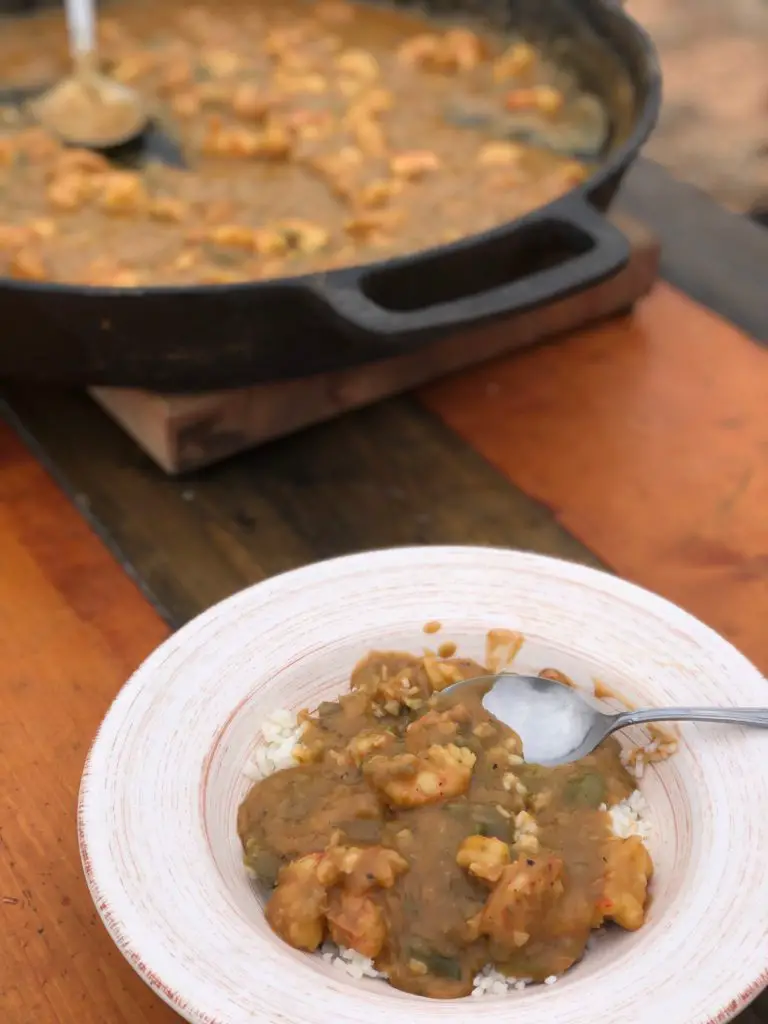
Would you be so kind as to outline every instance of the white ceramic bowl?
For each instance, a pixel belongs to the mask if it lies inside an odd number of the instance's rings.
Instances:
[[[441,1002],[411,997],[377,981],[354,982],[319,958],[295,952],[272,935],[243,869],[235,827],[236,809],[249,784],[243,774],[265,715],[281,707],[299,709],[340,693],[356,660],[370,648],[420,650],[431,641],[420,629],[428,619],[444,623],[440,638],[458,641],[460,654],[481,658],[488,627],[519,629],[528,639],[515,665],[524,671],[557,666],[588,688],[596,677],[639,704],[768,704],[765,679],[735,648],[679,608],[617,578],[565,562],[509,551],[458,546],[385,550],[329,561],[270,579],[215,606],[171,637],[144,663],[118,695],[94,742],[83,777],[79,809],[79,837],[85,873],[96,905],[115,943],[146,982],[187,1020],[201,1024],[361,1024],[462,1024],[471,1015],[485,1024],[661,1024],[720,1024],[738,1013],[768,982],[768,887],[765,882],[768,841],[768,737],[757,730],[685,726],[679,753],[648,773],[641,784],[653,814],[652,854],[657,868],[647,924],[637,933],[615,933],[554,986],[536,986],[508,996]]]

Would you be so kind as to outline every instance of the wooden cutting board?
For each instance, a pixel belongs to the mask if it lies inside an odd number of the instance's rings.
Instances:
[[[641,224],[618,213],[612,217],[631,242],[631,257],[627,268],[611,279],[582,293],[529,312],[518,314],[492,325],[450,336],[414,352],[355,368],[295,380],[261,384],[241,389],[186,395],[168,395],[132,389],[98,387],[90,390],[91,395],[137,442],[163,470],[172,475],[194,470],[246,449],[417,386],[441,376],[611,316],[628,312],[636,301],[649,291],[658,273],[659,247],[656,237]]]

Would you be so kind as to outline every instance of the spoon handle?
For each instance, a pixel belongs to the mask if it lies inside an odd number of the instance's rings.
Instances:
[[[669,708],[653,708],[634,710],[619,714],[615,720],[615,725],[612,731],[634,725],[662,721],[680,721],[684,720],[747,725],[768,728],[768,708],[743,708],[671,707]]]
[[[73,59],[94,53],[96,48],[95,15],[95,0],[65,0],[66,17],[69,40],[70,52]]]

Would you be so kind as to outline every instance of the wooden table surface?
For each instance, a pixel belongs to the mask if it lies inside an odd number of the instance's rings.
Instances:
[[[698,277],[684,260],[667,262],[666,277],[731,317],[742,331],[665,281],[629,316],[485,366],[281,441],[182,480],[168,479],[83,395],[49,389],[7,386],[3,406],[8,424],[0,430],[0,1024],[160,1024],[179,1020],[133,973],[113,946],[93,909],[80,870],[75,831],[75,804],[83,760],[98,723],[125,677],[172,628],[237,588],[314,559],[366,548],[409,543],[489,543],[528,548],[606,567],[672,598],[725,634],[768,672],[768,353],[759,343],[766,310],[748,299],[752,285],[741,277],[729,289],[727,270],[763,241],[739,228],[708,208],[710,255],[720,248],[721,274],[706,263]],[[741,1016],[742,1024],[768,1019],[763,998]]]

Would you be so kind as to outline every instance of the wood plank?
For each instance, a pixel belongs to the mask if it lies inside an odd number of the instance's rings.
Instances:
[[[0,670],[0,770],[4,783],[0,793],[0,992],[7,1024],[169,1024],[180,1019],[143,984],[117,951],[98,920],[81,876],[73,819],[78,782],[87,743],[121,680],[166,633],[165,627],[49,477],[9,431],[0,424],[0,544],[3,566],[0,583],[3,660]],[[762,996],[740,1019],[744,1024],[768,1020]],[[154,474],[171,491],[175,484]]]
[[[768,231],[745,218],[723,208],[693,186],[677,180],[652,161],[641,159],[630,169],[617,199],[624,210],[650,227],[662,243],[661,275],[666,281],[729,321],[757,342],[768,343],[768,302],[765,297],[768,284]]]
[[[246,388],[189,395],[166,395],[134,389],[97,387],[90,390],[93,397],[116,420],[167,473],[182,473],[220,460],[226,456],[403,391],[446,374],[626,310],[652,287],[658,272],[659,248],[655,237],[640,223],[617,214],[614,219],[630,241],[633,252],[628,266],[612,278],[588,290],[541,308],[518,314],[490,326],[441,339],[425,347],[389,359],[306,378],[255,385]]]
[[[420,393],[424,404],[526,493],[553,510],[559,522],[619,573],[675,600],[725,635],[768,671],[768,449],[768,353],[743,334],[668,286],[658,286],[630,318],[580,332],[559,345],[539,348],[429,386]]]
[[[210,604],[252,582],[312,560],[368,548],[425,543],[475,543],[527,548],[594,564],[591,554],[555,524],[550,512],[531,501],[411,399],[393,399],[240,455],[183,480],[166,477],[87,397],[76,392],[18,386],[6,391],[16,416],[92,522],[98,524],[175,626]]]
[[[10,431],[0,423],[0,633],[3,642],[0,681],[0,1015],[7,1024],[170,1024],[179,1018],[154,996],[128,965],[102,928],[82,877],[74,818],[80,776],[87,748],[108,705],[128,674],[167,633],[166,627],[61,492]]]

